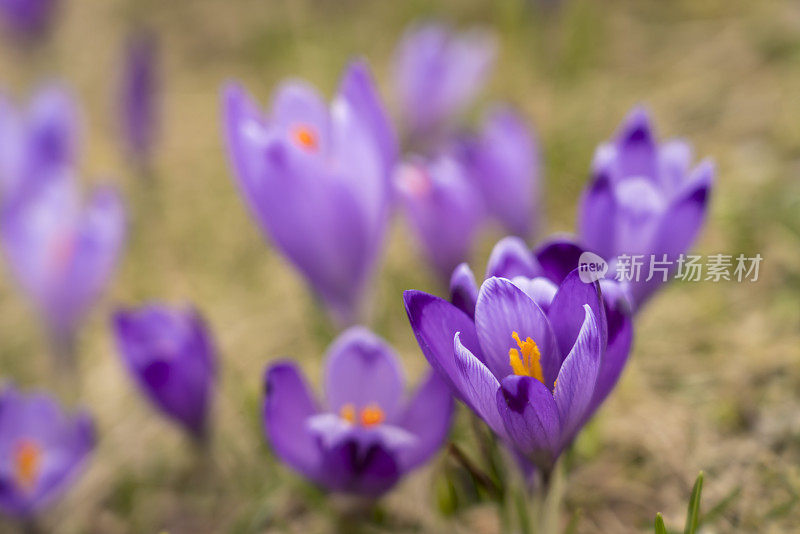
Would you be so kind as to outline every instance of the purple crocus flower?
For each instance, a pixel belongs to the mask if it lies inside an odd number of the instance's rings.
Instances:
[[[329,108],[315,90],[302,82],[285,82],[276,92],[269,115],[264,114],[242,88],[232,83],[224,90],[223,111],[228,152],[241,192],[264,233],[269,236],[281,252],[301,272],[340,324],[354,321],[383,241],[389,214],[390,174],[397,152],[396,141],[365,63],[356,60],[347,67],[338,94]]]
[[[507,237],[500,240],[493,249],[487,264],[485,278],[502,277],[510,280],[532,298],[546,313],[559,288],[579,265],[579,259],[584,250],[571,239],[563,236],[550,239],[532,251],[527,246],[519,237]],[[627,284],[611,279],[601,279],[598,284],[601,290],[604,312],[607,319],[607,344],[596,393],[596,405],[600,404],[611,391],[617,382],[629,358],[633,337],[632,303]],[[472,272],[466,264],[462,264],[453,272],[450,285],[450,301],[470,317],[474,317],[479,289]]]
[[[413,289],[403,294],[412,328],[424,354],[433,368],[448,382],[456,396],[477,414],[517,454],[540,469],[546,477],[560,454],[573,440],[604,398],[603,368],[608,365],[606,348],[607,321],[597,282],[583,283],[575,269],[552,294],[527,283],[513,282],[505,278],[491,277],[482,284],[477,297],[474,319],[447,301]]]
[[[472,101],[483,87],[494,64],[496,45],[494,36],[486,31],[475,29],[456,33],[446,26],[434,23],[426,23],[408,28],[397,48],[395,63],[395,83],[403,117],[412,135],[426,139],[438,137],[445,130],[454,117]]]
[[[294,363],[287,361],[273,364],[266,370],[265,381],[264,422],[267,437],[277,455],[291,467],[316,484],[330,491],[375,498],[387,491],[406,473],[425,462],[441,447],[450,427],[453,405],[448,387],[432,372],[412,397],[403,400],[404,379],[397,356],[385,342],[362,327],[353,327],[342,334],[328,350],[325,378],[326,400],[321,404],[317,401]]]
[[[530,239],[536,228],[539,199],[539,159],[538,144],[531,130],[513,109],[505,107],[496,107],[487,115],[482,130],[478,135],[463,142],[463,148],[470,173],[477,184],[492,216],[503,225],[508,233]]]
[[[158,49],[155,35],[149,32],[142,31],[131,36],[126,43],[124,63],[120,91],[120,113],[122,136],[128,153],[132,160],[144,168],[149,166],[158,126]]]
[[[398,167],[395,174],[395,186],[408,222],[426,258],[441,280],[446,281],[457,265],[469,259],[477,234],[484,217],[484,204],[462,161],[451,154],[443,153],[429,160],[412,157]]]
[[[2,23],[8,30],[21,37],[34,38],[45,32],[50,25],[58,5],[58,0],[0,0],[0,19]]]
[[[60,405],[49,396],[37,393],[23,394],[8,385],[0,391],[0,511],[15,518],[28,519],[65,491],[80,471],[95,443],[93,424],[89,415],[83,412],[72,415],[65,413]]]
[[[68,348],[78,324],[110,280],[123,246],[126,226],[124,208],[116,190],[108,186],[99,186],[92,190],[86,201],[82,202],[78,185],[71,175],[63,175],[41,184],[36,190],[22,196],[0,213],[0,237],[5,255],[11,269],[21,287],[32,300],[44,319],[55,342],[64,350]]]
[[[80,113],[73,97],[64,87],[54,84],[42,87],[35,93],[26,110],[19,109],[7,98],[0,94],[0,194],[4,205],[13,201],[27,190],[34,189],[43,181],[59,176],[76,165],[81,143],[82,129]]]
[[[692,169],[692,151],[689,144],[681,140],[672,140],[658,145],[648,112],[638,107],[626,118],[614,141],[600,146],[595,154],[591,181],[584,192],[579,212],[579,232],[581,245],[607,259],[611,273],[616,272],[617,257],[642,255],[645,264],[640,279],[631,283],[631,292],[636,308],[640,307],[662,283],[663,277],[657,275],[647,282],[651,255],[660,262],[666,254],[668,261],[674,262],[681,253],[687,252],[694,242],[704,221],[715,171],[712,163],[707,159]]]
[[[207,433],[208,419],[215,373],[215,349],[206,325],[199,313],[193,308],[174,308],[157,304],[151,304],[135,309],[120,309],[113,315],[113,327],[118,350],[127,368],[141,389],[162,412],[182,425],[197,439],[204,439]]]

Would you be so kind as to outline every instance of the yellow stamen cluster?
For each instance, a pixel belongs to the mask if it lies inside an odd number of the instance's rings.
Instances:
[[[385,421],[385,414],[381,408],[376,404],[372,403],[363,408],[357,413],[356,407],[351,403],[343,405],[340,411],[340,417],[352,424],[359,424],[364,427],[369,427],[381,424]]]
[[[544,383],[544,379],[543,372],[540,360],[541,356],[538,347],[534,341],[529,337],[524,341],[521,340],[517,332],[515,331],[511,334],[517,344],[518,348],[510,348],[509,353],[510,366],[515,375],[532,377]]]
[[[29,440],[22,440],[16,447],[14,453],[14,477],[17,484],[24,490],[30,490],[34,487],[39,475],[41,466],[42,454],[41,448],[34,442]]]

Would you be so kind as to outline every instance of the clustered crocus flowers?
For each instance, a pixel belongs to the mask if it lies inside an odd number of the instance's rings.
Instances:
[[[353,327],[340,335],[330,348],[326,359],[325,384],[325,401],[319,402],[309,388],[296,365],[290,361],[276,362],[265,373],[263,414],[266,435],[278,457],[311,481],[328,490],[372,498],[376,498],[394,486],[402,476],[426,461],[439,450],[449,430],[452,411],[452,400],[447,385],[432,372],[409,398],[404,398],[404,380],[397,356],[387,343],[363,327]]]
[[[579,263],[585,253],[600,255],[614,269],[623,255],[676,257],[689,249],[703,225],[714,172],[708,161],[691,168],[692,152],[686,141],[657,142],[647,111],[634,109],[612,142],[599,146],[581,203],[577,236],[554,236],[533,249],[525,242],[539,231],[540,159],[537,137],[518,111],[504,104],[492,107],[476,130],[459,125],[459,118],[483,87],[496,55],[493,36],[479,31],[457,33],[442,25],[428,24],[411,28],[398,48],[395,73],[404,129],[402,149],[366,62],[358,59],[346,66],[338,90],[329,104],[305,82],[287,81],[275,90],[269,110],[264,112],[239,83],[229,83],[222,93],[222,131],[236,186],[263,233],[305,279],[340,329],[361,321],[370,281],[378,265],[394,208],[399,206],[439,281],[449,281],[449,301],[425,292],[407,289],[402,296],[411,328],[430,369],[413,393],[407,394],[399,358],[390,345],[364,326],[352,326],[335,338],[326,355],[323,397],[315,396],[295,361],[271,361],[264,374],[262,416],[266,438],[277,457],[318,487],[374,501],[439,452],[450,431],[456,398],[474,412],[512,453],[526,474],[537,473],[546,483],[560,457],[614,389],[630,356],[635,314],[663,282],[583,278]],[[0,245],[12,273],[40,313],[57,348],[69,350],[82,320],[110,281],[125,242],[126,216],[120,194],[111,186],[97,186],[86,194],[76,171],[82,136],[78,109],[68,91],[55,85],[38,91],[25,111],[0,97]],[[118,307],[110,322],[120,359],[142,394],[200,444],[208,444],[219,360],[209,327],[196,308],[151,303],[131,308]],[[93,425],[87,414],[68,415],[53,398],[0,389],[0,511],[27,521],[68,486],[95,445]],[[148,35],[130,41],[122,85],[122,124],[129,153],[143,166],[149,162],[154,139],[156,78],[154,39]],[[496,243],[482,277],[477,280],[467,261],[487,220],[509,234]]]

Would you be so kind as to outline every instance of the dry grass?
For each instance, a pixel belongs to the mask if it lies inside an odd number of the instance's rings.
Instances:
[[[693,479],[699,469],[707,471],[704,509],[730,499],[707,521],[705,532],[790,532],[800,521],[800,219],[800,7],[793,1],[722,0],[567,2],[561,13],[542,14],[518,2],[447,2],[435,8],[416,2],[194,0],[154,1],[68,0],[52,42],[31,54],[0,50],[1,83],[22,95],[41,77],[62,77],[75,87],[89,115],[85,176],[109,177],[127,191],[133,221],[130,247],[111,293],[87,323],[80,342],[84,402],[98,418],[101,440],[90,468],[72,493],[49,513],[45,522],[53,531],[69,533],[188,532],[313,532],[330,530],[330,505],[274,461],[262,440],[258,415],[261,371],[268,360],[293,355],[318,382],[322,352],[332,337],[296,275],[259,237],[232,185],[220,141],[218,90],[225,78],[239,78],[264,102],[278,79],[300,75],[330,92],[348,56],[366,53],[388,95],[391,51],[405,23],[431,13],[462,23],[493,24],[502,36],[501,61],[484,99],[509,99],[537,124],[546,159],[546,210],[550,231],[571,230],[577,196],[585,179],[594,144],[608,137],[630,106],[643,101],[652,108],[663,135],[683,135],[718,163],[718,179],[710,222],[698,249],[704,253],[761,253],[765,258],[759,283],[685,283],[668,288],[641,314],[633,359],[617,391],[577,443],[568,474],[564,520],[579,512],[578,532],[646,532],[657,510],[673,525],[680,525]],[[197,453],[139,397],[116,358],[106,323],[112,303],[148,300],[193,301],[206,313],[217,337],[222,364],[210,458]],[[165,65],[164,132],[154,182],[141,182],[123,162],[116,142],[111,83],[124,33],[138,20],[161,31]],[[425,369],[402,310],[400,290],[410,287],[439,291],[421,265],[402,226],[397,224],[376,288],[373,327],[397,346],[411,377]],[[441,474],[441,461],[407,479],[386,501],[392,532],[499,532],[491,507],[478,507],[450,520],[436,514],[431,482]],[[5,280],[0,305],[0,364],[5,375],[26,386],[47,386],[47,352],[30,309]],[[481,269],[496,234],[487,235],[473,264]]]

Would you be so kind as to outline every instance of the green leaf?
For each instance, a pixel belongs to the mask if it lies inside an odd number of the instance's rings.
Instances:
[[[657,513],[655,520],[655,534],[668,534],[663,518],[661,513]]]
[[[686,522],[684,530],[684,534],[695,534],[699,523],[699,519],[700,511],[699,512],[702,489],[704,473],[701,471],[698,475],[692,491],[692,493],[688,508]]]

